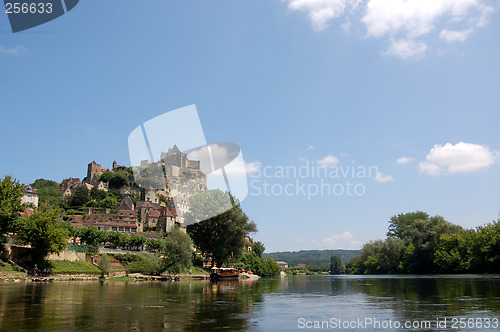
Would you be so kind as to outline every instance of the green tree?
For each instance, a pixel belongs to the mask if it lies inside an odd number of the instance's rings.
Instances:
[[[471,259],[470,250],[474,244],[477,233],[473,230],[469,230],[463,233],[442,234],[440,238],[439,243],[434,254],[434,263],[438,271],[442,273],[459,273],[468,272],[471,268]]]
[[[48,254],[61,252],[66,247],[69,236],[67,228],[59,220],[61,213],[59,209],[50,207],[49,205],[44,203],[38,209],[35,213],[25,218],[20,220],[18,235],[24,242],[31,244],[32,249],[32,257],[35,262],[42,263],[44,259]]]
[[[36,179],[31,185],[32,188],[36,189],[39,196],[39,203],[46,202],[52,206],[57,206],[62,207],[64,202],[63,192],[59,188],[59,184],[54,181],[43,179]]]
[[[98,189],[95,185],[89,192],[89,195],[90,199],[97,201],[103,200],[104,199],[108,196],[106,191]]]
[[[192,243],[191,239],[188,234],[181,231],[179,227],[174,227],[173,231],[170,231],[164,243],[163,249],[164,251],[164,268],[170,272],[179,272],[182,267],[187,267],[191,266],[192,252]]]
[[[98,267],[102,270],[103,275],[106,275],[110,273],[111,267],[111,262],[108,255],[107,254],[103,254],[101,257],[101,258],[98,263]]]
[[[243,212],[239,204],[235,201],[233,207],[226,211],[225,205],[228,200],[229,194],[218,190],[211,190],[201,195],[196,195],[192,198],[190,206],[190,212],[183,215],[187,223],[203,220],[203,221],[189,225],[187,230],[193,241],[198,249],[207,256],[212,258],[212,262],[219,267],[230,259],[234,260],[238,260],[243,253],[244,239],[248,233],[257,231],[255,223],[249,220],[248,216]],[[215,216],[206,220],[206,216]]]
[[[102,173],[99,178],[98,181],[102,181],[108,183],[110,182],[111,178],[115,177],[114,176],[114,172],[108,171],[106,171]]]
[[[241,258],[240,262],[245,269],[251,271],[255,274],[263,277],[266,276],[274,276],[279,275],[281,271],[280,267],[272,257],[268,258],[267,261],[260,257],[254,252],[246,253]]]
[[[436,271],[436,267],[434,263],[434,254],[438,246],[439,240],[442,234],[460,233],[464,231],[461,226],[455,225],[447,221],[442,216],[436,216],[426,220],[419,219],[415,220],[404,229],[401,234],[407,245],[405,256],[403,259],[403,269],[410,273],[432,273]]]
[[[264,254],[265,248],[265,247],[263,243],[259,241],[258,242],[254,242],[252,245],[252,252],[254,252],[258,257],[262,257],[263,252]]]
[[[133,255],[133,261],[126,265],[129,272],[136,273],[142,273],[148,275],[158,275],[162,273],[165,269],[163,261],[159,256],[159,255],[147,253],[143,253],[139,255]]]
[[[384,241],[380,240],[370,241],[364,245],[360,251],[360,256],[353,258],[348,264],[346,268],[350,274],[392,274],[401,273],[401,263],[405,250],[405,243],[400,239],[392,238],[388,238]]]
[[[97,246],[107,240],[107,233],[92,226],[86,226],[88,227],[84,227],[79,230],[79,235],[81,242],[85,243],[87,245],[93,246]]]
[[[415,211],[417,212],[402,213],[394,216],[390,218],[388,230],[387,235],[388,237],[392,237],[399,238],[406,241],[405,235],[408,234],[407,229],[417,220],[429,220],[429,215],[425,212],[419,211]]]
[[[147,239],[147,238],[141,235],[136,234],[132,234],[128,236],[130,237],[129,243],[131,247],[138,250],[146,243]]]
[[[280,275],[281,271],[281,267],[277,263],[272,257],[269,257],[266,261],[266,262],[268,265],[268,275],[271,276],[275,276]]]
[[[116,197],[110,196],[108,196],[98,202],[99,207],[108,208],[112,208],[117,206],[118,205],[118,201]]]
[[[345,272],[345,267],[343,263],[340,258],[341,257],[336,256],[332,256],[330,262],[330,273],[333,275],[344,274]]]
[[[146,246],[146,250],[151,251],[159,252],[160,251],[164,251],[164,241],[160,239],[148,239],[145,244]]]
[[[112,189],[120,189],[121,187],[129,185],[129,180],[127,175],[125,171],[118,171],[113,174],[109,181],[109,187]]]
[[[4,234],[13,231],[16,221],[19,217],[19,213],[26,209],[21,200],[23,193],[23,187],[17,180],[13,180],[10,176],[6,176],[3,180],[0,180],[0,243],[5,242]]]
[[[84,186],[80,186],[82,187],[77,188],[71,197],[70,201],[70,205],[76,207],[81,206],[85,206],[89,200],[90,198],[89,192]]]

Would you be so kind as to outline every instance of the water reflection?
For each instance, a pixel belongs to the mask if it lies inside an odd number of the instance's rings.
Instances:
[[[161,282],[82,282],[22,283],[0,282],[0,331],[7,331],[90,331],[118,331],[207,330],[223,328],[234,330],[248,330],[297,329],[297,318],[324,320],[335,316],[350,319],[369,317],[402,320],[444,317],[498,317],[500,310],[500,276],[494,276],[399,277],[391,276],[363,277],[347,276],[298,276],[245,282],[225,281],[214,284],[205,281]]]

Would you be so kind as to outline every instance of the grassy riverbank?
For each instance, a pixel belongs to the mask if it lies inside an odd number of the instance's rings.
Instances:
[[[87,262],[81,261],[75,261],[73,262],[65,260],[51,260],[47,262],[50,264],[51,274],[66,274],[75,275],[79,274],[92,275],[97,275],[101,274],[101,270],[97,267]]]

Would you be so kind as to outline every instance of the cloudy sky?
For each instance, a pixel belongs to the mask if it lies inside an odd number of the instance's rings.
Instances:
[[[265,243],[268,251],[310,249],[358,248],[367,240],[384,237],[391,215],[420,209],[466,227],[474,227],[498,218],[500,190],[500,111],[500,46],[500,8],[494,0],[230,0],[224,1],[86,0],[62,17],[34,29],[12,34],[6,15],[0,21],[0,126],[0,176],[11,175],[26,184],[42,177],[59,181],[68,177],[85,177],[87,164],[93,160],[109,168],[114,160],[129,165],[128,136],[136,127],[160,114],[195,103],[207,142],[233,142],[240,146],[247,165],[248,195],[243,202],[244,209],[260,230],[254,237]]]

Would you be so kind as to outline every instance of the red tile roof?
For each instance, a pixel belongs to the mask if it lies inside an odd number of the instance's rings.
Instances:
[[[156,218],[160,217],[160,211],[156,210],[151,211],[148,215],[148,217],[156,217]]]

